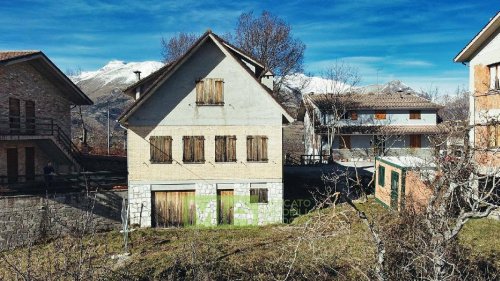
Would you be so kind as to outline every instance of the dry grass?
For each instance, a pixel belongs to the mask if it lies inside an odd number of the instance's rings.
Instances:
[[[290,225],[275,225],[260,227],[227,227],[205,228],[163,229],[140,229],[131,233],[130,256],[125,260],[110,259],[112,255],[120,254],[122,250],[122,238],[120,233],[116,232],[96,234],[93,239],[85,239],[84,244],[85,252],[91,255],[93,278],[101,278],[115,280],[159,280],[192,279],[210,280],[219,279],[260,280],[283,279],[287,276],[292,280],[303,279],[328,280],[335,279],[345,280],[373,278],[369,273],[374,261],[374,251],[370,236],[365,226],[347,206],[338,206],[300,217]],[[66,238],[33,247],[31,253],[32,258],[28,259],[29,252],[26,248],[4,253],[6,260],[15,261],[15,265],[25,273],[29,267],[34,277],[47,280],[48,272],[63,279],[74,279],[69,275],[57,275],[59,270],[74,271],[79,255],[79,240]],[[473,253],[481,257],[497,258],[500,251],[498,232],[500,227],[500,222],[486,220],[477,220],[468,224],[460,238],[462,243],[471,248]],[[371,200],[358,206],[382,224],[389,225],[394,215],[389,213],[378,204]],[[20,275],[15,272],[12,267],[1,261],[0,268],[0,280],[16,280]]]

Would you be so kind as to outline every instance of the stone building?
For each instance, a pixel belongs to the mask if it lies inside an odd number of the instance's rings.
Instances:
[[[497,171],[500,166],[500,154],[498,150],[500,147],[500,40],[500,13],[499,11],[460,52],[454,59],[455,62],[459,62],[469,67],[469,90],[471,94],[469,101],[469,123],[473,129],[470,132],[470,143],[475,150],[476,155],[475,159],[485,173]]]
[[[119,122],[127,128],[127,141],[129,200],[131,224],[138,224],[144,227],[154,226],[207,225],[229,224],[242,225],[282,222],[283,210],[282,147],[282,123],[294,120],[272,96],[272,74],[259,62],[220,38],[210,31],[206,31],[183,56],[127,88],[124,92],[137,100],[120,118]]]
[[[79,169],[79,164],[75,156],[75,148],[71,141],[71,121],[70,110],[73,105],[89,105],[93,102],[51,62],[46,55],[39,51],[0,51],[0,185],[4,186],[29,185],[39,182],[43,182],[43,167],[51,160],[57,172],[63,173]]]

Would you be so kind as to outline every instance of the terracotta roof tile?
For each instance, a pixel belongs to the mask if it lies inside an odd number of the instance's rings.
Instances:
[[[364,94],[354,93],[352,94],[343,94],[339,95],[331,94],[310,94],[306,97],[315,104],[320,110],[332,110],[333,107],[344,107],[348,109],[439,109],[443,107],[426,99],[413,94],[401,93],[396,93]]]
[[[32,50],[28,51],[0,51],[0,62],[18,58],[34,54],[40,53],[40,51]]]

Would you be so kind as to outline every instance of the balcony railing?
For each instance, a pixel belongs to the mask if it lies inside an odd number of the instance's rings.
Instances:
[[[52,118],[34,118],[15,116],[10,116],[7,118],[0,118],[0,135],[23,136],[53,136],[58,144],[69,154],[76,160],[81,153],[71,140],[70,138]]]

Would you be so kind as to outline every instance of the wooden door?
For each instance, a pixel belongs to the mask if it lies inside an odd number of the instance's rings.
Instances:
[[[234,190],[218,190],[217,193],[218,225],[230,225],[234,223]]]
[[[410,147],[413,148],[421,148],[421,135],[410,135]]]
[[[7,151],[7,175],[8,183],[16,183],[18,180],[18,153],[17,148],[8,148]]]
[[[195,191],[166,191],[164,192],[154,192],[154,208],[153,219],[155,227],[177,227],[189,225],[194,225],[196,221]]]
[[[393,171],[391,173],[391,208],[395,209],[396,211],[398,208],[398,199],[399,179],[399,175],[397,172]]]
[[[18,134],[20,131],[20,100],[15,98],[9,98],[9,122],[10,130],[11,134]]]
[[[33,181],[35,178],[35,151],[34,147],[26,147],[25,150],[25,171],[26,181]]]
[[[26,133],[29,134],[35,134],[35,102],[33,101],[27,101],[25,102],[26,126]]]

